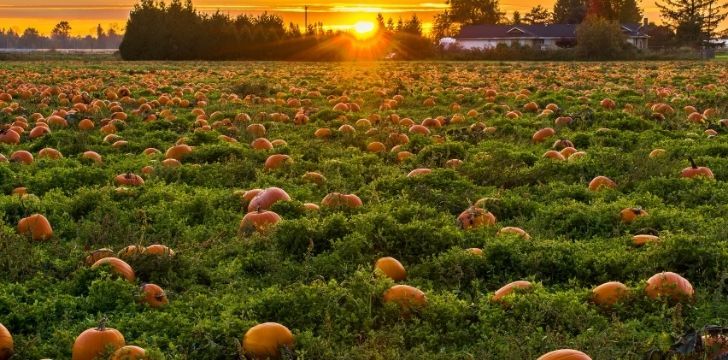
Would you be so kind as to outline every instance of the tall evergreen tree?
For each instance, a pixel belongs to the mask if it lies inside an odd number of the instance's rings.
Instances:
[[[523,23],[520,12],[518,11],[514,11],[512,15],[511,24],[514,25],[518,25]]]
[[[678,43],[682,45],[701,46],[706,44],[709,39],[716,35],[716,30],[719,24],[728,17],[728,2],[721,2],[721,0],[664,0],[661,2],[657,2],[656,5],[660,10],[662,16],[666,21],[675,31]]]
[[[550,12],[546,9],[540,5],[537,5],[530,10],[523,18],[523,22],[530,25],[539,24],[547,24],[552,17]]]
[[[451,21],[466,24],[499,24],[504,22],[505,18],[505,13],[500,10],[499,0],[449,0]]]
[[[553,13],[553,23],[578,24],[582,22],[586,15],[586,2],[583,0],[557,0],[554,6]]]

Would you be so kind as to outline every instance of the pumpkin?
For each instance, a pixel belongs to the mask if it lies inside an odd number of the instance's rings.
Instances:
[[[136,278],[133,270],[129,264],[118,258],[114,257],[105,257],[95,262],[91,267],[92,269],[96,269],[104,266],[108,266],[112,272],[120,276],[130,282],[134,282]]]
[[[388,277],[395,281],[400,281],[406,279],[406,271],[403,265],[396,259],[392,257],[382,257],[376,261],[375,266],[375,270],[379,271]]]
[[[314,132],[314,136],[317,138],[322,139],[330,137],[332,135],[332,131],[328,128],[319,128]]]
[[[647,212],[639,207],[635,208],[626,208],[620,211],[620,218],[622,222],[627,224],[631,223],[639,217],[646,216],[650,215]]]
[[[662,149],[655,149],[651,151],[648,156],[650,158],[656,158],[661,157],[666,155],[666,150]]]
[[[256,196],[262,192],[263,192],[263,189],[255,188],[257,189],[254,189],[248,190],[242,193],[242,199],[249,202],[250,201]]]
[[[174,251],[165,245],[158,244],[154,244],[148,246],[144,248],[142,254],[146,255],[167,256],[172,257],[176,254]]]
[[[138,175],[129,172],[127,173],[118,175],[114,178],[117,185],[136,186],[140,186],[144,184],[144,180]]]
[[[249,213],[250,212],[261,210],[268,210],[274,204],[279,201],[290,201],[291,199],[289,195],[282,189],[277,187],[271,187],[267,188],[256,195],[250,202],[247,209]]]
[[[75,340],[72,351],[72,360],[95,360],[109,349],[117,350],[125,345],[125,341],[123,335],[118,330],[111,328],[107,328],[103,319],[98,327],[85,330]]]
[[[161,151],[155,148],[146,148],[143,152],[144,155],[151,156],[158,154],[161,154]]]
[[[432,170],[428,168],[420,168],[410,171],[407,175],[407,177],[414,177],[429,174],[433,171]]]
[[[53,235],[53,231],[51,225],[45,216],[38,214],[34,214],[19,220],[17,228],[19,234],[29,234],[34,241],[49,240]]]
[[[100,164],[103,162],[102,159],[101,155],[93,151],[87,151],[83,153],[81,157],[84,159],[87,159],[92,161],[96,164]]]
[[[362,206],[363,204],[361,200],[357,195],[353,194],[345,194],[334,192],[326,195],[322,200],[321,205],[327,207],[332,207],[336,208],[341,207],[356,208]]]
[[[377,153],[386,151],[386,147],[383,143],[379,142],[372,142],[367,145],[367,151]]]
[[[250,143],[251,147],[256,150],[268,150],[273,149],[273,145],[268,139],[264,138],[257,138]]]
[[[495,216],[491,213],[479,207],[472,206],[462,212],[457,218],[458,224],[463,229],[479,228],[478,227],[489,225],[493,225],[497,222]]]
[[[600,190],[604,188],[616,188],[616,183],[607,177],[605,176],[597,176],[591,180],[588,187],[590,191],[596,191]]]
[[[107,248],[103,248],[101,249],[95,250],[90,254],[86,257],[85,261],[86,265],[91,266],[99,260],[108,257],[113,257],[115,254],[113,250]]]
[[[307,172],[301,177],[306,181],[308,181],[314,183],[318,185],[322,185],[326,182],[326,178],[321,174],[317,172]]]
[[[703,343],[703,347],[710,360],[719,360],[724,359],[725,356],[728,355],[728,336],[720,334],[711,334],[709,333],[701,337]]]
[[[620,282],[613,281],[602,284],[592,290],[592,301],[596,304],[603,307],[610,307],[619,301],[628,294],[629,290],[625,285]]]
[[[181,166],[182,165],[180,161],[176,159],[172,158],[170,158],[162,161],[161,164],[163,167],[170,168],[176,168]]]
[[[700,176],[712,179],[714,176],[712,172],[709,168],[705,167],[698,167],[692,158],[693,157],[687,157],[690,162],[691,166],[682,170],[681,177],[690,178],[698,177]]]
[[[0,131],[0,143],[15,145],[19,144],[21,139],[20,134],[13,130],[7,129],[3,129],[1,130]]]
[[[94,122],[90,119],[82,119],[78,124],[78,128],[81,130],[85,131],[92,130],[95,126]]]
[[[127,345],[120,348],[114,352],[110,359],[111,360],[148,360],[145,349],[137,346]]]
[[[498,236],[502,236],[506,234],[514,234],[523,238],[527,240],[531,238],[529,234],[524,230],[518,227],[503,227],[498,231],[496,235]]]
[[[124,259],[140,255],[145,251],[145,247],[140,245],[129,245],[124,248],[117,253],[117,257]]]
[[[638,234],[640,235],[635,235],[632,237],[633,243],[636,246],[641,246],[651,242],[657,242],[661,239],[657,236],[648,234]]]
[[[303,206],[304,210],[309,211],[319,211],[320,209],[319,205],[318,205],[314,203],[304,203]]]
[[[266,210],[257,210],[246,214],[241,221],[239,227],[241,232],[246,234],[254,232],[252,231],[264,232],[271,228],[276,224],[281,221],[281,217],[277,213]]]
[[[582,352],[577,350],[569,349],[561,349],[559,350],[552,351],[541,356],[536,360],[592,360],[589,356]]]
[[[428,136],[431,132],[428,127],[426,127],[422,125],[414,124],[409,127],[408,131],[413,134],[420,134],[424,136]]]
[[[544,128],[539,130],[534,133],[532,137],[532,141],[535,143],[540,143],[553,136],[557,133],[556,132],[553,128],[548,127],[550,128]]]
[[[12,195],[16,195],[22,197],[22,196],[27,194],[27,188],[25,187],[17,187],[13,189],[11,193]]]
[[[457,159],[450,159],[445,163],[445,167],[449,168],[456,169],[463,165],[463,160]]]
[[[568,147],[574,147],[574,145],[570,140],[564,139],[558,139],[560,140],[556,140],[551,147],[557,150],[561,150]]]
[[[478,248],[469,248],[465,250],[472,255],[480,256],[484,255],[482,249]]]
[[[693,297],[694,291],[692,286],[688,280],[677,274],[672,272],[663,272],[654,275],[647,280],[647,285],[645,289],[647,296],[653,299],[657,299],[663,297],[668,297],[677,300],[689,299]]]
[[[603,108],[608,109],[614,109],[616,106],[616,102],[615,104],[614,100],[608,98],[604,98],[606,99],[601,100],[600,104]]]
[[[175,159],[180,161],[186,156],[192,153],[193,149],[189,145],[183,144],[179,144],[168,148],[165,154],[165,159]]]
[[[246,127],[246,132],[257,138],[260,138],[265,136],[266,130],[265,126],[261,124],[251,124]]]
[[[14,345],[12,336],[8,329],[2,324],[0,324],[0,360],[7,360],[11,358],[14,352]]]
[[[142,301],[148,305],[153,308],[160,308],[166,306],[168,303],[168,299],[166,294],[162,288],[157,285],[153,284],[145,284],[141,286],[141,291],[143,295]]]
[[[496,291],[491,299],[496,302],[501,301],[503,298],[512,293],[517,289],[528,289],[532,287],[531,283],[527,281],[514,281],[502,287]]]
[[[17,162],[22,164],[29,165],[34,161],[33,155],[29,152],[24,150],[19,150],[12,153],[11,154],[9,159],[13,162]]]
[[[555,160],[559,160],[563,161],[567,158],[561,153],[557,151],[553,150],[547,150],[543,155],[544,158],[547,158]]]
[[[249,329],[244,335],[242,348],[245,355],[249,356],[256,360],[271,359],[278,359],[281,355],[281,348],[292,349],[294,345],[294,337],[290,330],[286,327],[278,323],[272,322],[267,322],[255,326]]]
[[[280,168],[285,165],[293,163],[293,159],[290,156],[282,154],[275,154],[269,156],[266,160],[264,166],[265,170],[271,170]]]
[[[554,124],[557,126],[565,126],[570,124],[573,122],[573,118],[569,116],[560,116],[555,119]]]
[[[413,308],[422,307],[426,306],[427,300],[424,292],[414,287],[406,285],[394,285],[383,294],[383,299],[384,303],[394,303],[399,305],[401,309],[407,312]]]

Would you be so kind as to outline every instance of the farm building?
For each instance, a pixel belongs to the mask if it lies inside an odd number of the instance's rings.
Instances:
[[[449,46],[455,44],[464,49],[472,49],[479,48],[483,49],[494,48],[499,44],[529,46],[540,48],[544,50],[573,46],[576,42],[576,24],[541,24],[537,25],[472,25],[462,27],[458,35],[453,38],[449,38]],[[622,29],[629,43],[640,49],[647,49],[649,36],[644,31],[644,26],[639,24],[621,24]]]

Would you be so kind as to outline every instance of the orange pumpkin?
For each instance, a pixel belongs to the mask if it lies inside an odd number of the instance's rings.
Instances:
[[[697,166],[692,157],[688,157],[690,162],[691,166],[682,170],[681,177],[690,178],[698,177],[700,176],[712,179],[714,176],[712,172],[709,168],[700,166],[702,167]]]
[[[503,298],[512,293],[517,289],[528,289],[532,287],[531,283],[527,281],[514,281],[502,287],[494,293],[493,298],[492,296],[492,301],[501,301]]]
[[[650,215],[646,211],[638,207],[636,208],[626,208],[620,211],[620,217],[622,222],[627,224],[631,223],[639,217],[646,216]]]
[[[38,158],[59,159],[63,157],[61,153],[57,150],[52,148],[44,148],[40,150],[38,154]]]
[[[248,212],[263,210],[267,210],[275,203],[279,201],[290,201],[291,199],[289,195],[282,189],[277,187],[271,187],[264,190],[255,196],[250,202],[248,206]]]
[[[34,241],[49,240],[53,235],[53,231],[51,225],[45,216],[38,214],[33,214],[33,215],[23,218],[19,221],[17,229],[19,234],[29,234]]]
[[[183,144],[179,144],[174,146],[173,146],[168,149],[165,154],[165,159],[169,159],[171,158],[180,161],[186,156],[192,153],[193,149],[189,145]]]
[[[12,130],[8,129],[3,129],[1,130],[0,131],[0,143],[15,145],[19,144],[21,139],[20,134]]]
[[[633,243],[636,246],[641,246],[651,242],[657,242],[660,240],[658,236],[646,234],[638,234],[640,235],[635,235],[632,237]]]
[[[129,245],[118,252],[117,255],[120,258],[124,259],[140,255],[144,252],[145,248],[144,246],[138,245]]]
[[[286,327],[278,323],[272,322],[268,322],[254,326],[247,331],[243,338],[243,352],[247,355],[257,360],[270,359],[278,359],[281,355],[281,348],[292,349],[294,345],[294,337],[290,330]]]
[[[2,324],[0,324],[0,360],[7,360],[11,358],[14,352],[14,345],[12,336],[8,329]]]
[[[115,254],[113,250],[107,248],[103,248],[101,249],[95,250],[90,254],[86,257],[85,261],[86,265],[91,266],[99,260],[100,260],[107,257],[113,257]]]
[[[555,160],[559,160],[563,161],[566,160],[566,157],[561,153],[557,151],[553,150],[547,150],[543,155],[544,158],[549,158]]]
[[[303,206],[306,211],[319,211],[320,209],[319,205],[318,205],[314,203],[304,203]]]
[[[407,174],[407,177],[414,177],[422,175],[424,175],[432,173],[432,170],[428,168],[419,168],[411,171]]]
[[[129,264],[118,258],[114,257],[106,257],[101,259],[94,263],[90,268],[95,269],[105,266],[109,267],[113,273],[115,273],[130,282],[134,282],[136,278],[133,270]]]
[[[125,341],[123,335],[118,330],[111,328],[107,328],[103,320],[97,328],[92,328],[84,331],[75,340],[72,351],[72,360],[95,360],[109,349],[119,349],[125,345]]]
[[[647,280],[647,286],[645,290],[646,293],[650,298],[655,299],[662,297],[668,297],[677,300],[689,299],[693,297],[694,291],[692,286],[688,280],[677,274],[672,272],[662,272],[654,275]]]
[[[466,229],[477,228],[482,226],[493,225],[496,223],[496,219],[493,214],[479,207],[471,206],[460,214],[457,219],[459,225],[462,229]]]
[[[147,255],[166,256],[173,257],[176,253],[171,249],[165,245],[158,244],[154,244],[148,246],[144,248],[143,253],[143,254]]]
[[[375,270],[381,271],[385,275],[395,281],[400,281],[406,279],[406,271],[403,265],[396,259],[392,257],[381,257],[375,264]]]
[[[21,163],[27,165],[31,165],[34,160],[33,156],[30,152],[23,150],[19,150],[14,152],[10,155],[10,161],[15,162]]]
[[[87,151],[82,154],[82,158],[91,160],[95,163],[97,164],[101,164],[102,163],[102,159],[101,155],[93,151]]]
[[[591,180],[588,187],[590,191],[597,191],[602,189],[603,188],[616,188],[617,184],[606,176],[597,176]]]
[[[606,109],[614,109],[616,106],[616,102],[615,104],[614,100],[608,98],[604,98],[600,103],[601,106]]]
[[[534,133],[532,137],[532,141],[535,143],[540,143],[553,136],[557,133],[556,132],[553,128],[548,127],[550,128],[545,128],[541,129]]]
[[[529,234],[524,230],[518,227],[503,227],[497,232],[497,236],[501,236],[505,234],[514,234],[523,238],[527,240],[531,238]]]
[[[285,165],[293,163],[293,159],[290,156],[282,154],[275,154],[269,156],[266,160],[264,166],[265,170],[271,170],[280,168]]]
[[[251,143],[251,147],[256,150],[268,150],[273,149],[273,145],[268,139],[264,138],[258,138],[252,141]]]
[[[356,208],[362,206],[363,204],[361,200],[357,195],[353,194],[343,194],[336,192],[327,194],[321,202],[322,206],[338,208],[336,207],[343,207]]]
[[[114,352],[110,359],[111,360],[148,360],[145,349],[137,346],[127,345],[120,348]]]
[[[394,285],[383,294],[383,301],[387,303],[391,302],[399,305],[401,309],[408,312],[411,308],[426,307],[427,301],[425,293],[414,287],[406,285]]]
[[[561,349],[559,350],[552,351],[541,356],[536,360],[592,360],[589,356],[582,352],[577,350],[569,349]]]
[[[482,249],[478,248],[469,248],[465,250],[467,251],[467,252],[474,255],[481,256],[483,255],[483,253]]]
[[[625,285],[620,282],[608,282],[598,286],[592,290],[592,301],[599,306],[610,307],[619,301],[630,292],[629,290]]]
[[[148,305],[153,308],[160,308],[166,306],[169,302],[166,294],[162,288],[157,285],[153,284],[144,284],[141,288],[141,292],[143,293],[143,297],[142,301]]]
[[[127,173],[118,175],[114,178],[117,185],[136,186],[140,186],[144,184],[144,180],[138,175],[129,172]]]
[[[271,228],[281,221],[281,217],[274,212],[266,210],[256,211],[247,213],[240,222],[240,230],[244,233],[250,233],[253,231],[264,232]]]
[[[367,151],[376,153],[378,152],[382,152],[386,151],[386,147],[383,143],[379,142],[372,142],[367,145]]]

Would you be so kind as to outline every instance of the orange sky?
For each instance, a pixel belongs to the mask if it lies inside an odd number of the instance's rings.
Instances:
[[[391,3],[380,0],[368,0],[361,2],[325,2],[321,0],[249,0],[245,6],[240,0],[194,0],[194,4],[199,10],[212,12],[219,9],[234,16],[241,13],[258,13],[266,11],[282,15],[285,20],[303,24],[303,4],[309,4],[309,22],[322,21],[329,27],[338,28],[345,28],[361,20],[374,20],[377,12],[382,12],[386,18],[390,16],[396,20],[400,15],[405,19],[416,13],[425,22],[425,31],[430,27],[433,16],[447,7],[444,1],[428,0],[399,0]],[[74,0],[66,2],[47,0],[0,0],[0,28],[12,28],[19,32],[28,27],[35,27],[42,33],[48,34],[54,25],[62,19],[70,22],[73,34],[82,35],[94,33],[97,24],[101,24],[105,29],[114,24],[118,29],[123,29],[130,10],[136,0]],[[515,10],[525,13],[534,5],[539,4],[551,9],[555,0],[500,0],[501,8],[510,15]],[[641,6],[645,11],[647,17],[658,22],[659,13],[654,5],[654,0],[642,0]]]

